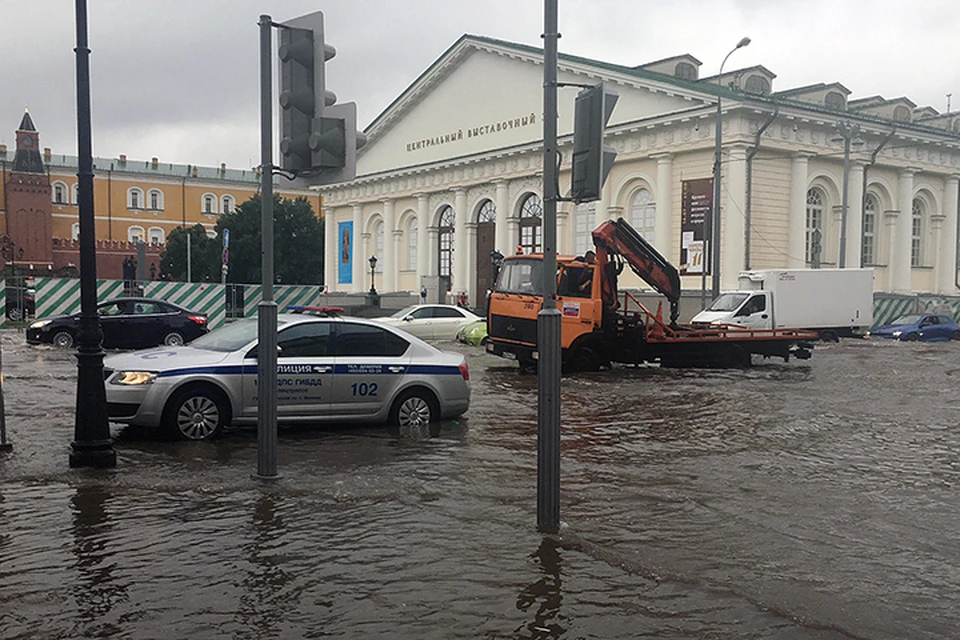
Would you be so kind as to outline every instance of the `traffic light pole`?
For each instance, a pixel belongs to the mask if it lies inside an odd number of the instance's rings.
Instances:
[[[544,223],[543,270],[543,305],[538,317],[538,459],[537,508],[538,528],[545,533],[558,533],[560,524],[560,441],[561,323],[561,314],[557,307],[556,273],[557,267],[556,226],[558,193],[557,140],[557,63],[558,17],[557,0],[544,0],[544,102],[543,219]]]
[[[262,299],[258,307],[258,438],[257,470],[253,477],[264,480],[278,479],[277,468],[277,344],[278,312],[273,296],[274,266],[273,182],[272,121],[272,30],[274,23],[269,15],[261,15],[259,22],[260,29],[261,103],[261,221]]]

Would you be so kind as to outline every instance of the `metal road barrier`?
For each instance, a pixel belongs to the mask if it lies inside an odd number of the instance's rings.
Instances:
[[[225,289],[224,285],[209,283],[192,283],[157,281],[153,281],[144,283],[144,291],[146,297],[164,300],[184,307],[189,310],[206,314],[208,319],[208,326],[211,330],[222,326],[226,319],[226,310]]]

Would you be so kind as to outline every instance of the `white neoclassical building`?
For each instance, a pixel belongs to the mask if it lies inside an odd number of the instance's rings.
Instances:
[[[581,254],[591,245],[590,232],[602,219],[624,217],[682,271],[684,289],[700,291],[704,206],[711,201],[717,100],[722,107],[720,287],[735,288],[739,271],[746,269],[840,266],[841,238],[846,240],[844,267],[874,267],[876,292],[957,295],[957,223],[960,168],[960,115],[917,106],[907,98],[850,98],[850,91],[837,82],[776,91],[773,73],[761,65],[727,72],[722,76],[701,77],[699,60],[683,55],[638,66],[624,66],[560,54],[559,81],[567,83],[606,83],[620,94],[605,137],[619,154],[599,202],[577,206],[565,201],[558,206],[558,249],[561,254]],[[360,292],[370,289],[370,257],[377,256],[376,286],[381,292],[414,291],[427,284],[432,298],[464,290],[475,305],[491,284],[491,253],[541,250],[543,50],[468,34],[456,42],[369,126],[354,182],[321,188],[326,216],[326,281],[331,291]],[[560,88],[558,128],[562,158],[560,192],[569,192],[573,109],[577,88]],[[854,125],[847,177],[847,215],[843,216],[844,146],[838,124]],[[622,286],[643,287],[630,273]]]

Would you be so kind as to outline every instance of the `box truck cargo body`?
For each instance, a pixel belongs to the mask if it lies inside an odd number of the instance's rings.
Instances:
[[[780,269],[742,272],[739,277],[738,290],[721,294],[710,306],[692,319],[693,323],[731,324],[756,329],[801,329],[817,331],[822,339],[826,340],[863,335],[873,323],[873,269]]]

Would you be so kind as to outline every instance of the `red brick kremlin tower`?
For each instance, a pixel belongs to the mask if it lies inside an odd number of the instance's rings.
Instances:
[[[17,271],[45,272],[53,267],[53,254],[50,239],[52,235],[51,188],[49,176],[46,172],[39,146],[39,135],[27,110],[16,132],[16,152],[12,168],[6,177],[5,189],[6,203],[6,225],[5,234],[10,240],[3,242],[7,249],[4,256],[6,262],[14,262]]]

